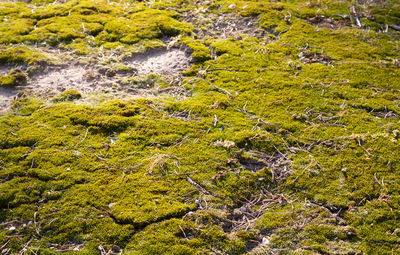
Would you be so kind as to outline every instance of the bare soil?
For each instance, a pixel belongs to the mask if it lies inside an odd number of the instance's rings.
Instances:
[[[167,75],[177,75],[181,72],[189,68],[191,59],[190,54],[183,50],[174,48],[169,50],[165,49],[154,49],[146,52],[142,54],[137,55],[132,58],[127,60],[125,64],[132,67],[137,70],[138,75],[158,74]]]
[[[7,75],[12,69],[17,68],[22,70],[26,70],[27,68],[27,66],[25,65],[7,64],[0,64],[0,75]]]
[[[350,19],[348,16],[344,16],[342,20],[338,20],[320,15],[317,15],[308,19],[307,18],[308,23],[315,26],[323,28],[334,29],[336,30],[344,27],[348,27],[355,26],[355,25],[351,23]]]
[[[12,88],[4,88],[0,87],[0,113],[2,113],[6,111],[14,100],[14,98],[18,92],[18,89]]]
[[[237,38],[240,34],[245,34],[254,37],[263,37],[269,33],[265,30],[257,26],[257,22],[258,22],[256,17],[247,17],[239,16],[231,14],[220,14],[218,15],[214,14],[192,13],[194,12],[186,14],[183,21],[194,24],[196,28],[195,33],[200,37],[225,38],[230,38],[228,37]]]
[[[167,76],[167,79],[174,81],[179,74],[190,67],[191,59],[190,54],[184,50],[175,48],[169,49],[162,48],[150,50],[144,53],[138,54],[126,60],[124,64],[132,68],[123,72],[114,71],[110,68],[94,66],[86,66],[78,64],[70,64],[59,66],[48,66],[44,71],[38,72],[30,77],[26,86],[13,88],[0,88],[0,113],[6,112],[15,99],[19,91],[23,89],[27,95],[37,95],[46,98],[50,98],[63,91],[69,89],[75,89],[84,94],[103,92],[109,93],[110,96],[119,97],[123,91],[126,97],[131,95],[136,97],[141,95],[145,96],[159,94],[157,93],[170,94],[173,96],[182,96],[183,92],[178,89],[159,90],[152,87],[140,88],[132,88],[128,86],[124,86],[118,81],[121,79],[152,74]],[[0,66],[0,74],[5,75],[15,66]]]

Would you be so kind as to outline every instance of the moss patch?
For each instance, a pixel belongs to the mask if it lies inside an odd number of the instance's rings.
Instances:
[[[96,104],[83,104],[78,91],[65,91],[46,104],[38,97],[29,97],[15,101],[9,114],[0,117],[0,218],[4,227],[0,231],[0,241],[10,253],[17,253],[26,246],[38,253],[56,253],[64,250],[92,254],[101,247],[105,250],[122,250],[128,254],[197,254],[220,253],[228,254],[261,253],[343,253],[350,254],[373,253],[398,253],[400,238],[397,221],[399,214],[399,89],[398,33],[394,28],[384,32],[380,27],[398,22],[397,3],[354,3],[350,1],[291,1],[287,2],[221,1],[199,4],[174,1],[167,2],[93,1],[85,0],[54,4],[7,3],[1,6],[3,48],[0,53],[0,63],[41,63],[47,59],[45,55],[20,44],[38,43],[51,52],[49,46],[73,50],[89,63],[100,59],[122,73],[127,70],[121,60],[146,47],[182,44],[193,50],[194,66],[176,81],[168,76],[127,77],[119,85],[142,89],[149,84],[159,86],[160,90],[183,91],[185,97],[177,101],[172,97],[111,100]],[[203,38],[193,32],[198,29],[182,20],[195,12],[249,16],[259,21],[258,26],[270,35],[262,36],[241,35],[234,38]],[[14,86],[20,72],[13,71],[1,78],[2,84]],[[333,22],[345,19],[344,26],[324,27],[314,20],[327,18]]]

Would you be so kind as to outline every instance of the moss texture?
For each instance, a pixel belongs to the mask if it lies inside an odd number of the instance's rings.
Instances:
[[[197,2],[193,1],[71,1],[52,4],[48,1],[5,3],[0,6],[0,61],[2,65],[25,64],[31,67],[48,63],[52,53],[42,53],[47,49],[62,49],[89,58],[106,49],[114,50],[122,58],[139,49],[163,46],[164,36],[190,48],[195,64],[185,72],[179,87],[187,92],[184,99],[139,97],[129,100],[110,100],[91,106],[77,100],[83,96],[79,91],[67,90],[48,102],[37,96],[15,100],[9,113],[0,116],[0,245],[10,253],[29,252],[41,254],[67,253],[96,254],[102,250],[136,254],[400,254],[400,185],[400,105],[399,32],[394,29],[400,18],[398,1],[236,1],[225,0]],[[194,14],[236,14],[238,19],[252,17],[265,32],[265,37],[242,34],[227,38],[202,37],[187,17]],[[142,81],[164,88],[178,88],[168,78],[151,76],[131,80],[139,88]],[[0,86],[15,86],[24,73],[14,70],[0,77]]]

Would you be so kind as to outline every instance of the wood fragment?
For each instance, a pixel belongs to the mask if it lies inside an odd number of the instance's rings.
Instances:
[[[360,139],[357,139],[358,143],[359,146],[370,156],[375,156],[372,154],[366,149],[361,145],[361,143]]]
[[[19,253],[21,255],[25,254],[27,250],[27,248],[32,241],[33,241],[34,237],[32,237],[24,246]]]
[[[254,119],[258,121],[259,122],[263,123],[263,124],[268,126],[272,126],[276,128],[278,128],[278,126],[269,122],[265,121],[261,118],[255,115],[250,113],[243,109],[239,107],[235,107],[230,103],[229,103],[235,110],[240,112],[246,115],[251,119]]]
[[[41,236],[40,233],[40,225],[38,228],[37,219],[37,210],[34,214],[34,225],[36,233],[40,236]]]
[[[106,159],[101,157],[94,153],[95,156],[99,159],[105,161]]]
[[[396,25],[388,25],[388,27],[397,31],[400,31],[400,26]]]
[[[81,144],[86,138],[88,134],[88,128],[87,128],[84,136],[82,140],[81,138],[81,141],[74,145],[73,147],[75,147]]]
[[[235,71],[230,69],[224,68],[215,68],[213,69],[209,69],[205,70],[210,72],[213,71],[224,71],[235,72]]]
[[[172,145],[176,145],[174,146],[178,145],[181,145],[185,140],[191,136],[192,135],[188,135],[186,136],[181,139],[177,141]]]
[[[215,127],[218,123],[218,119],[216,114],[214,115],[213,126]]]
[[[228,91],[222,88],[217,86],[206,80],[202,78],[199,77],[197,78],[205,82],[214,88],[224,93],[230,97],[233,97],[231,93]]]
[[[10,240],[11,239],[7,240],[7,242],[0,247],[0,251],[1,250],[7,246],[10,241]]]
[[[213,195],[200,185],[194,181],[189,177],[187,177],[186,180],[200,191],[204,194],[207,195],[213,196],[216,197]]]
[[[183,229],[180,225],[178,225],[184,236],[187,241],[191,240],[187,237],[187,236]]]
[[[160,112],[161,112],[163,111],[154,107],[149,104],[148,103],[147,107],[153,110]]]

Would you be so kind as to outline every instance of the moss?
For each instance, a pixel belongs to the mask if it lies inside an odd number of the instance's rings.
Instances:
[[[3,87],[11,87],[15,86],[15,77],[7,75],[6,76],[2,75],[0,77],[0,86]]]
[[[15,4],[15,12],[12,12],[12,16],[5,16],[4,22],[0,23],[1,43],[19,43],[23,42],[34,43],[38,43],[46,45],[55,46],[61,43],[67,43],[69,47],[75,49],[78,54],[85,55],[90,53],[87,48],[91,43],[87,42],[94,38],[98,45],[118,41],[129,44],[136,43],[143,39],[154,39],[164,36],[171,36],[190,33],[193,29],[192,25],[177,20],[177,13],[170,11],[138,7],[136,11],[126,9],[122,4],[109,5],[107,1],[103,0],[94,5],[92,1],[87,0],[85,1],[69,1],[65,3],[50,5],[43,5],[32,11],[21,6],[23,4]],[[80,39],[86,39],[78,43],[73,42]],[[29,5],[24,4],[29,8],[34,8]],[[120,24],[126,24],[122,27]]]
[[[180,42],[184,44],[192,50],[193,52],[191,55],[194,60],[198,62],[203,62],[203,61],[211,59],[211,54],[210,49],[206,46],[199,40],[195,40],[189,37],[182,37],[180,40]]]
[[[45,55],[34,50],[30,49],[26,47],[10,47],[8,48],[4,48],[0,49],[0,63],[23,63],[32,64],[36,63],[45,62],[47,59]]]
[[[350,1],[218,1],[201,6],[193,2],[172,1],[148,2],[75,0],[58,4],[36,1],[40,6],[23,3],[7,3],[0,6],[2,42],[1,63],[24,63],[37,66],[48,60],[46,56],[21,43],[68,49],[87,55],[81,59],[89,63],[98,61],[96,54],[115,54],[107,63],[109,68],[123,76],[129,69],[121,60],[131,52],[164,45],[164,36],[189,47],[196,62],[177,85],[170,77],[154,76],[127,78],[119,83],[143,90],[156,86],[184,92],[185,97],[153,97],[106,101],[100,104],[69,102],[80,96],[76,91],[64,91],[47,105],[39,98],[29,97],[15,101],[9,114],[0,116],[0,218],[5,225],[0,231],[0,238],[12,254],[20,252],[32,237],[40,235],[27,246],[38,253],[55,253],[50,244],[59,249],[79,248],[82,254],[95,254],[101,244],[107,252],[116,245],[128,254],[205,254],[282,253],[373,254],[398,253],[399,231],[397,221],[399,214],[399,96],[398,39],[395,31],[385,34],[375,31],[350,26],[349,21],[336,26],[340,19],[334,15],[348,15],[349,6],[355,5],[364,25],[395,24],[397,19],[396,3],[386,3],[385,8],[376,3],[356,4]],[[207,15],[219,15],[223,12],[256,18],[269,35],[260,38],[244,35],[227,38],[203,38],[197,29],[181,20],[189,20],[197,11]],[[0,79],[15,79],[22,73],[14,72]],[[329,19],[334,27],[324,28],[323,22]],[[11,224],[16,224],[15,236],[9,233]],[[318,25],[309,20],[316,17],[323,19]]]
[[[75,40],[71,43],[66,45],[66,47],[74,50],[76,54],[81,55],[87,55],[91,52],[87,45],[83,40],[79,39]]]
[[[71,101],[79,99],[82,97],[81,93],[79,91],[72,89],[70,90],[66,90],[61,93],[54,98],[53,97],[53,101],[57,102],[64,101]]]
[[[216,53],[216,54],[220,55],[226,53],[237,54],[241,54],[239,53],[243,52],[242,47],[238,47],[237,43],[233,40],[229,39],[228,40],[224,39],[218,39],[212,42],[211,42],[210,46],[213,47]]]
[[[38,109],[43,106],[43,102],[37,100],[33,98],[25,98],[21,99],[14,101],[11,107],[12,110],[17,113],[23,115],[29,115],[31,114]]]
[[[8,75],[0,75],[0,86],[5,87],[23,86],[26,85],[27,79],[27,78],[24,72],[19,69],[14,68],[14,69],[11,70]]]

